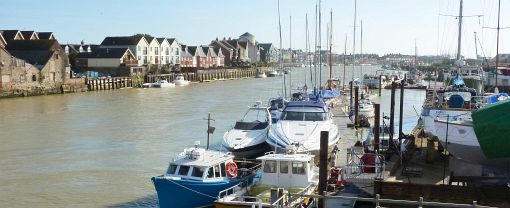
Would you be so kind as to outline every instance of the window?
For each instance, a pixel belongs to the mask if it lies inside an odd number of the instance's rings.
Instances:
[[[141,56],[138,56],[138,60],[141,60]]]
[[[20,76],[20,81],[21,83],[25,82],[26,78],[27,77],[23,74],[21,75]]]
[[[185,176],[187,175],[190,168],[189,166],[180,166],[178,173],[178,175],[182,175]]]
[[[276,173],[276,168],[277,164],[276,161],[269,160],[264,162],[263,172],[268,173]]]
[[[198,167],[193,167],[192,174],[193,177],[198,177],[202,178],[204,172],[204,168]]]
[[[153,48],[154,47],[150,47],[150,51],[152,52]]]
[[[214,176],[214,172],[213,167],[210,167],[208,170],[207,177],[209,178],[213,178]]]
[[[288,161],[280,161],[280,173],[288,173]]]
[[[147,47],[144,47],[143,55],[147,55]]]
[[[37,77],[34,73],[34,75],[32,75],[32,80],[33,82],[37,81]]]
[[[177,165],[171,164],[168,169],[167,172],[167,174],[175,174],[176,168],[177,170]]]
[[[159,53],[159,49],[158,51],[159,47],[155,47],[155,55],[158,55]]]
[[[215,173],[215,177],[221,177],[220,172],[220,167],[221,166],[218,165],[214,166]]]
[[[220,169],[223,171],[221,171],[221,175],[222,177],[226,177],[226,167],[225,163],[221,163],[220,165]]]
[[[305,163],[303,162],[292,162],[292,173],[295,174],[305,174]]]

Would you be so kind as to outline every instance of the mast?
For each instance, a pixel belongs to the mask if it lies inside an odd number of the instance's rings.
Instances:
[[[332,20],[332,9],[330,15],[331,23],[330,21],[329,44],[329,56],[330,74],[328,84],[328,88],[331,89],[331,84],[333,76],[332,61],[332,34],[333,28],[332,30],[333,25]]]
[[[321,48],[322,50],[321,43],[322,45],[321,40],[322,42],[321,37],[321,0],[319,0],[318,15],[318,41],[319,59],[319,83],[322,83],[322,57]]]
[[[457,57],[457,61],[461,60],[461,40],[462,28],[462,24],[463,14],[462,16],[463,8],[463,0],[460,0],[460,6],[458,20],[458,44]]]
[[[290,66],[294,65],[293,64],[293,59],[292,42],[292,18],[290,15],[289,26],[289,43],[290,61]],[[289,97],[292,97],[292,75],[293,74],[289,74]],[[290,71],[288,72],[290,73]]]
[[[477,38],[477,34],[475,31],[474,33],[475,47],[475,52],[477,62],[478,60],[478,56],[479,58],[478,53]]]
[[[496,76],[495,87],[495,93],[499,93],[498,87],[498,73],[499,57],[499,43],[500,27],[500,6],[501,0],[498,0],[498,17],[497,34],[497,40],[496,55],[495,72]]]
[[[353,38],[353,45],[352,62],[353,66],[352,71],[353,69],[352,76],[352,81],[354,81],[355,62],[355,55],[356,37],[356,22],[357,4],[357,0],[355,0],[354,3],[354,21]]]
[[[363,28],[362,19],[361,21],[360,29],[361,34],[360,39],[361,44],[360,49],[360,55],[361,59],[360,66],[360,79],[363,78],[363,62],[364,64],[363,57]]]
[[[309,62],[309,45],[308,28],[308,17],[306,12],[305,17],[306,27],[305,30],[305,39],[306,37],[305,44],[305,63]],[[306,71],[305,70],[304,77],[305,82],[304,89],[305,93],[307,91],[306,87],[307,79]],[[310,70],[311,70],[311,66],[309,65],[310,66]]]
[[[344,57],[343,64],[343,79],[342,84],[343,82],[342,87],[343,87],[342,90],[345,90],[345,82],[346,74],[345,76],[346,70],[346,53],[347,45],[346,47],[347,43],[347,33],[345,36],[344,48],[344,52],[343,59]]]
[[[316,93],[317,87],[317,68],[318,62],[317,57],[318,59],[317,48],[317,30],[318,26],[317,22],[318,18],[318,6],[316,3],[315,18],[315,34],[314,51],[314,71],[314,84],[313,82],[314,89],[314,93]]]
[[[278,0],[278,14],[279,32],[279,37],[280,53],[279,64],[280,74],[283,70],[282,69],[283,62],[282,64],[283,55],[282,40],[281,20],[280,17],[280,0]],[[285,97],[286,93],[285,75],[284,73],[283,75],[283,79],[282,96]]]

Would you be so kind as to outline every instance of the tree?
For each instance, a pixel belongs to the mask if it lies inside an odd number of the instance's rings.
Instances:
[[[135,38],[139,38],[144,37],[152,38],[154,37],[149,34],[138,33],[131,36],[131,37]]]

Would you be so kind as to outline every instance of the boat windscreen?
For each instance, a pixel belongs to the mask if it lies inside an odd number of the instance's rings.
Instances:
[[[234,129],[243,130],[257,130],[264,129],[270,124],[267,122],[256,122],[258,121],[250,122],[243,122],[239,121],[235,123]]]
[[[322,112],[301,112],[291,111],[287,111],[282,113],[282,120],[302,121],[323,121],[327,119],[326,113]]]

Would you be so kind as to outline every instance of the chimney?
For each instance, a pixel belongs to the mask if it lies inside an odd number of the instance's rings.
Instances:
[[[217,36],[216,39],[217,42],[219,40]]]
[[[223,37],[223,41],[227,40],[226,39],[226,37]]]
[[[231,37],[229,37],[228,39],[230,42],[231,38]]]

